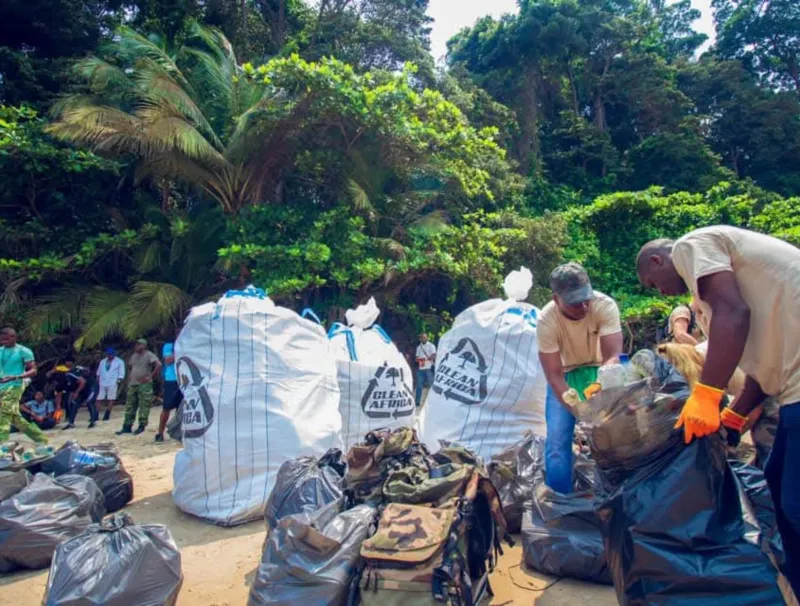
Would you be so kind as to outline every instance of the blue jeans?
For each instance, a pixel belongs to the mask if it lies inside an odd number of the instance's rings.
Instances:
[[[780,407],[778,427],[773,448],[765,464],[764,473],[775,506],[777,523],[781,536],[786,557],[783,572],[797,596],[800,596],[800,468],[797,463],[800,459],[800,402]]]
[[[572,447],[575,422],[575,418],[557,398],[548,384],[545,407],[546,421],[545,466],[546,484],[552,489],[560,493],[565,494],[572,492],[573,482],[573,454]]]
[[[418,369],[416,379],[416,393],[415,398],[416,402],[416,406],[420,406],[424,387],[431,387],[433,384],[433,369]]]

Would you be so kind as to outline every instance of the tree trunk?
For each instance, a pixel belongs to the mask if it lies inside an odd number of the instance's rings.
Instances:
[[[519,169],[521,174],[526,175],[532,170],[535,174],[540,171],[540,145],[538,131],[539,108],[538,103],[538,80],[536,74],[536,66],[528,65],[524,70],[522,78],[522,89],[519,96],[519,115],[521,134],[517,145],[517,149],[520,165]]]
[[[242,19],[242,35],[245,39],[247,35],[247,9],[246,0],[240,0],[240,7]]]
[[[571,89],[572,95],[573,109],[577,117],[579,114],[579,105],[578,94],[573,71],[572,65],[569,60],[567,63],[567,71]]]

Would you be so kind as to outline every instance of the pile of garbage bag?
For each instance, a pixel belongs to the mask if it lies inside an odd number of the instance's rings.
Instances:
[[[84,447],[76,441],[68,441],[49,458],[41,463],[41,471],[59,477],[65,474],[75,474],[91,477],[102,491],[105,501],[105,508],[108,513],[113,513],[125,507],[133,498],[133,479],[126,470],[113,443],[107,443]]]
[[[335,359],[331,356],[327,335],[320,325],[276,304],[261,290],[251,286],[241,291],[230,291],[215,303],[211,302],[192,309],[175,343],[176,374],[184,398],[182,420],[183,449],[175,457],[173,500],[183,511],[223,526],[231,526],[263,518],[267,500],[282,464],[299,456],[322,456],[329,448],[341,448],[341,421]]]
[[[268,529],[274,529],[282,517],[302,513],[311,513],[341,498],[343,494],[344,475],[346,466],[339,449],[332,449],[318,460],[313,457],[301,457],[284,463],[279,470],[276,482],[267,502],[265,516]]]
[[[89,606],[100,604],[107,606],[125,606],[143,604],[170,606],[175,605],[182,584],[181,555],[169,530],[164,525],[136,525],[128,514],[116,514],[91,525],[78,535],[63,542],[56,548],[50,569],[43,606]]]
[[[566,495],[557,493],[541,482],[533,491],[533,499],[526,504],[522,525],[523,560],[529,567],[554,576],[571,578],[610,585],[612,581],[607,562],[600,522],[597,511],[601,501],[591,492],[577,492]]]
[[[433,385],[420,415],[420,438],[430,450],[435,451],[441,441],[458,443],[468,448],[485,460],[517,442],[527,429],[538,435],[545,436],[545,414],[546,380],[539,360],[536,329],[539,312],[537,308],[524,302],[532,285],[532,274],[527,268],[522,268],[507,277],[504,286],[507,298],[489,300],[469,308],[457,316],[452,327],[439,341]]]
[[[340,411],[342,418],[342,436],[345,450],[358,443],[367,432],[381,428],[416,427],[416,410],[413,375],[405,358],[383,329],[375,323],[380,313],[373,297],[366,304],[346,312],[347,325],[334,324],[328,332],[332,352],[337,364],[337,376],[340,389]]]
[[[337,606],[346,603],[358,576],[361,544],[368,536],[376,514],[375,509],[366,505],[360,505],[346,511],[341,511],[343,501],[339,499],[314,512],[303,512],[283,517],[269,534],[260,564],[251,588],[248,606],[276,605],[295,606],[308,604]]]
[[[685,604],[779,604],[784,602],[778,589],[776,568],[758,544],[748,541],[736,479],[725,457],[725,447],[719,434],[684,444],[682,431],[672,429],[689,392],[685,380],[667,363],[643,353],[652,361],[650,377],[627,385],[604,389],[578,408],[579,419],[586,433],[604,495],[598,510],[610,572],[620,604],[676,603]]]
[[[83,476],[69,475],[53,478],[44,474],[38,474],[24,481],[18,476],[5,476],[0,480],[5,497],[0,504],[0,572],[5,573],[20,569],[40,569],[48,566],[59,543],[80,534],[92,523],[100,521],[105,513],[103,495],[93,479]],[[17,473],[28,474],[24,471]]]
[[[11,472],[25,470],[32,474],[40,473],[41,469],[41,463],[45,460],[52,456],[54,450],[52,446],[46,446],[40,445],[32,447],[18,442],[7,442],[0,447],[0,471],[7,471]]]

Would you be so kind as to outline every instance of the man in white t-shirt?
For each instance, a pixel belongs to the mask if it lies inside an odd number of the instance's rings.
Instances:
[[[643,286],[657,288],[663,295],[677,295],[691,292],[701,312],[709,323],[708,350],[701,377],[683,408],[676,427],[683,427],[686,442],[712,434],[722,425],[732,431],[741,432],[747,415],[769,395],[775,397],[780,407],[778,427],[773,447],[764,471],[776,509],[776,517],[786,553],[786,575],[796,594],[800,595],[800,465],[800,374],[800,249],[775,238],[729,226],[715,226],[692,231],[677,241],[657,240],[646,244],[639,253],[637,264],[639,278]],[[720,411],[723,393],[738,365],[747,376],[743,390],[730,406]]]
[[[433,383],[433,379],[434,367],[437,349],[434,344],[430,342],[426,333],[423,333],[419,335],[420,343],[416,351],[416,360],[418,365],[416,387],[416,405],[420,406],[422,401],[423,389],[426,387],[430,388]]]
[[[106,356],[99,362],[97,370],[98,387],[99,391],[97,396],[98,406],[101,407],[105,405],[106,409],[103,417],[103,421],[109,421],[112,407],[116,402],[118,394],[118,387],[124,379],[126,375],[125,364],[121,358],[116,357],[116,352],[112,347],[105,350]]]

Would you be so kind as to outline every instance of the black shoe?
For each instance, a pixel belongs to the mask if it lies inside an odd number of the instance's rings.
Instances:
[[[130,426],[123,426],[121,430],[116,432],[115,431],[115,435],[119,435],[128,434],[132,433],[132,430]]]
[[[96,425],[96,423],[92,421],[88,426],[87,429],[91,429],[95,427]]]
[[[138,435],[142,434],[145,430],[146,426],[145,424],[140,424],[134,433],[134,435]]]
[[[163,434],[157,433],[155,437],[155,442],[163,442],[164,440]]]
[[[66,430],[73,429],[77,426],[73,425],[75,424],[69,423],[63,427],[62,430],[62,431]]]
[[[102,420],[104,421],[108,421],[110,418],[110,411],[106,410],[104,414]]]

